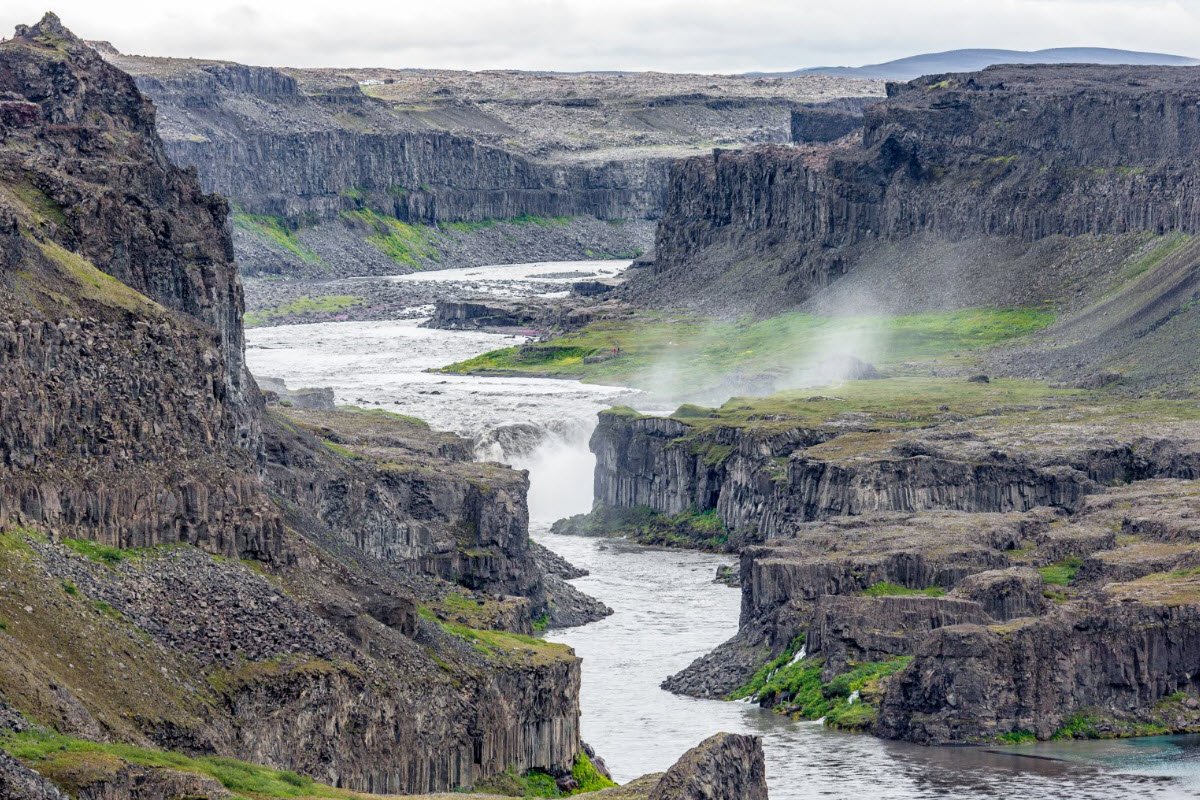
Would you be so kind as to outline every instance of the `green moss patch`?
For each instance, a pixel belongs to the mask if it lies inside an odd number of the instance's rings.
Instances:
[[[477,652],[492,661],[524,663],[537,666],[556,663],[575,659],[573,652],[567,645],[551,642],[521,634],[490,630],[482,630],[446,623],[440,623],[442,628],[449,633],[469,641]]]
[[[478,783],[473,789],[477,792],[513,797],[547,798],[568,797],[615,787],[616,783],[602,775],[595,767],[585,754],[581,752],[577,756],[572,769],[572,776],[579,785],[578,789],[568,792],[559,791],[554,777],[542,771],[534,770],[520,775],[511,767],[504,773],[490,777]]]
[[[120,548],[104,545],[91,540],[81,539],[64,539],[62,543],[77,553],[95,562],[110,565],[117,564],[127,556]]]
[[[234,227],[252,234],[264,241],[271,243],[285,250],[305,262],[318,264],[323,262],[318,255],[301,244],[296,235],[296,231],[283,218],[271,216],[250,214],[236,210],[232,218]]]
[[[277,770],[229,758],[211,757],[191,758],[178,753],[141,748],[123,744],[101,744],[42,730],[32,730],[0,739],[0,747],[29,765],[68,792],[75,792],[92,781],[114,773],[125,763],[195,773],[211,777],[239,798],[267,800],[277,798],[354,798],[362,795],[328,786],[292,772]]]
[[[899,657],[886,661],[861,663],[826,683],[820,678],[825,665],[822,658],[807,658],[797,661],[791,660],[798,651],[798,642],[794,640],[786,652],[759,671],[747,685],[731,695],[730,699],[752,697],[779,713],[785,713],[797,719],[823,719],[828,726],[854,730],[865,730],[875,723],[878,703],[882,695],[881,682],[911,663],[912,657]]]
[[[342,212],[342,218],[354,225],[370,227],[373,231],[366,240],[395,262],[416,269],[421,269],[430,262],[437,262],[440,258],[436,230],[430,226],[411,225],[386,215],[379,214],[368,208]]]
[[[246,312],[242,320],[246,328],[262,327],[294,317],[305,317],[316,314],[335,315],[364,304],[363,298],[347,295],[325,295],[309,296],[305,295],[294,299],[286,303]]]
[[[946,590],[937,586],[933,586],[917,589],[910,588],[887,582],[881,581],[859,592],[860,595],[871,597],[918,595],[933,597],[943,597]]]
[[[1082,558],[1071,556],[1055,563],[1038,569],[1047,585],[1064,586],[1070,584],[1083,564]]]

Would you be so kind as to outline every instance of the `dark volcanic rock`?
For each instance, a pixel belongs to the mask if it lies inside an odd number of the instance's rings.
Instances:
[[[681,162],[672,170],[667,207],[656,236],[654,270],[640,272],[625,293],[639,304],[688,306],[715,313],[772,313],[801,305],[838,314],[885,310],[936,310],[1008,303],[1063,306],[1080,315],[1062,319],[1056,335],[1000,365],[1009,374],[1063,374],[1073,380],[1130,362],[1138,380],[1181,382],[1198,367],[1194,353],[1177,353],[1171,344],[1200,331],[1200,313],[1185,305],[1200,287],[1200,248],[1170,234],[1200,232],[1200,207],[1194,199],[1200,174],[1188,154],[1200,131],[1191,109],[1197,101],[1196,67],[997,66],[978,73],[930,76],[888,87],[889,99],[866,107],[861,142],[723,151]],[[1174,251],[1164,269],[1136,290],[1119,276],[1140,258],[1126,253],[1152,241]],[[913,281],[894,283],[894,276],[912,271]]]
[[[68,796],[40,775],[22,764],[6,752],[0,752],[0,800],[68,800]]]
[[[979,603],[988,615],[999,621],[1006,621],[1022,617],[1043,614],[1050,605],[1044,596],[1045,583],[1040,573],[1029,567],[1014,567],[1009,569],[987,571],[968,576],[956,585],[951,597],[960,597]]]
[[[547,611],[545,574],[529,549],[524,473],[470,461],[471,443],[409,419],[367,413],[291,410],[294,420],[268,411],[242,360],[241,293],[233,263],[224,200],[201,193],[195,174],[171,166],[155,133],[153,107],[132,82],[49,16],[0,45],[0,96],[9,104],[0,129],[0,523],[0,602],[6,610],[0,641],[0,677],[6,703],[70,736],[245,760],[300,772],[344,787],[390,793],[446,791],[510,769],[569,770],[579,750],[579,662],[565,645],[537,644],[493,630],[496,646],[478,647],[454,630],[458,623],[529,632],[532,613]],[[96,798],[201,796],[217,791],[194,776],[134,767],[105,754],[105,773],[72,794]],[[251,91],[287,93],[289,85],[266,71],[230,69],[218,78]]]
[[[1076,714],[1091,709],[1103,709],[1115,731],[1154,720],[1155,704],[1178,691],[1195,695],[1200,690],[1193,667],[1200,654],[1200,607],[1163,596],[1162,585],[1149,586],[1151,602],[1135,588],[1121,590],[1107,602],[1064,607],[1048,616],[1021,620],[1002,626],[955,625],[934,631],[922,645],[913,664],[890,683],[880,710],[879,732],[886,736],[923,742],[974,741],[1026,730],[1045,740]],[[1190,722],[1174,723],[1174,729],[1200,728],[1200,711],[1191,711]],[[1195,576],[1170,587],[1172,592],[1195,592]]]
[[[721,733],[714,735],[686,753],[663,776],[649,794],[649,800],[767,800],[765,761],[759,737]]]
[[[915,596],[865,597],[825,596],[817,604],[807,633],[806,646],[809,655],[822,657],[826,660],[823,675],[827,681],[845,671],[849,664],[884,661],[892,657],[912,654],[914,642],[930,631],[949,625],[968,624],[987,624],[994,621],[979,603],[951,598]]]
[[[258,391],[244,366],[241,320],[242,306],[222,199],[201,192],[194,176],[171,165],[155,132],[153,107],[132,82],[49,16],[0,47],[0,91],[19,95],[39,108],[37,124],[3,129],[6,146],[0,154],[0,182],[13,189],[0,200],[0,245],[6,269],[0,275],[0,522],[42,525],[59,532],[129,547],[186,541],[229,556],[283,557],[279,515],[258,487],[253,466],[261,450]]]

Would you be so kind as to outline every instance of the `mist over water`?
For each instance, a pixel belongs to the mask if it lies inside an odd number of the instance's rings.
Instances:
[[[594,460],[586,445],[600,409],[619,403],[648,408],[648,398],[628,390],[556,380],[480,378],[431,374],[424,370],[515,343],[512,338],[491,334],[420,329],[413,323],[342,323],[248,330],[248,360],[254,374],[284,378],[290,386],[333,386],[338,403],[380,408],[421,417],[436,427],[474,438],[480,456],[505,461],[530,472],[531,536],[592,574],[573,583],[615,609],[613,616],[581,628],[549,632],[547,638],[571,645],[584,660],[581,702],[583,738],[598,750],[620,781],[667,768],[685,751],[718,730],[763,736],[772,800],[807,800],[811,798],[1029,798],[1033,800],[1195,797],[1200,781],[1200,737],[1165,737],[1114,742],[1048,743],[1006,748],[926,748],[829,730],[816,723],[796,722],[748,704],[698,700],[667,694],[658,683],[737,632],[739,592],[712,582],[716,568],[734,557],[648,548],[621,541],[550,534],[552,521],[591,509]]]

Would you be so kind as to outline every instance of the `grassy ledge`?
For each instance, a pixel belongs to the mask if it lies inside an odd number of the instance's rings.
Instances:
[[[277,798],[358,798],[362,795],[328,786],[292,772],[272,769],[229,758],[211,757],[191,758],[177,753],[160,751],[123,744],[102,744],[37,729],[0,738],[0,747],[33,768],[49,780],[73,795],[89,784],[115,774],[125,764],[193,773],[213,778],[240,800],[273,800]]]
[[[307,316],[315,314],[335,315],[366,303],[361,297],[345,295],[320,295],[316,296],[301,296],[287,303],[244,313],[243,321],[246,328],[264,327],[292,316]]]
[[[970,363],[969,353],[1033,333],[1053,323],[1054,314],[1039,309],[981,309],[890,317],[831,318],[791,312],[763,320],[746,319],[731,321],[645,312],[631,318],[601,321],[543,343],[497,350],[442,368],[447,373],[509,374],[580,378],[588,382],[611,383],[654,389],[667,396],[709,387],[730,375],[769,376],[784,379],[816,366],[823,358],[849,349],[880,367],[899,366],[908,361],[940,360],[949,363]]]
[[[911,663],[912,657],[897,657],[887,661],[854,664],[849,670],[827,682],[822,681],[821,674],[824,668],[824,660],[820,658],[794,659],[803,640],[799,636],[783,654],[762,668],[747,685],[730,695],[729,699],[755,698],[759,703],[796,719],[823,719],[827,726],[852,730],[865,730],[873,725],[877,717],[877,706],[882,697],[882,682]]]

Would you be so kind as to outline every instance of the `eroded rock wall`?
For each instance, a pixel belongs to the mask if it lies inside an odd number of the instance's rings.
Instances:
[[[654,278],[639,285],[647,298],[670,297],[673,285],[678,302],[724,299],[728,310],[747,307],[770,311],[801,303],[883,247],[922,234],[950,244],[982,237],[1000,243],[1029,243],[1055,236],[1198,231],[1200,214],[1192,189],[1200,178],[1186,153],[1195,138],[1193,68],[1066,66],[1004,66],[967,74],[930,76],[904,84],[889,84],[889,99],[866,107],[861,144],[844,141],[834,146],[767,147],[677,162],[671,173],[666,211],[656,237]],[[736,286],[751,276],[768,282],[773,292],[740,292]]]

